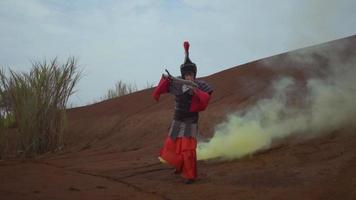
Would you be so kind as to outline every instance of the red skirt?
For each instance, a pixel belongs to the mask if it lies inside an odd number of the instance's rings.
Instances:
[[[165,140],[164,145],[160,151],[160,157],[170,165],[174,167],[177,171],[181,172],[182,176],[187,179],[195,179],[197,176],[197,169],[196,162],[197,164],[196,152],[197,142],[194,137],[179,137],[175,139],[175,140],[168,136]]]

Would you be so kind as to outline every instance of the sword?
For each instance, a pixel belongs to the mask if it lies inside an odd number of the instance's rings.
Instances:
[[[197,88],[198,86],[195,82],[188,80],[187,80],[180,78],[172,76],[166,68],[165,70],[167,73],[166,77],[168,77],[170,79],[174,82],[175,82],[187,85],[187,86],[191,86],[193,88]]]

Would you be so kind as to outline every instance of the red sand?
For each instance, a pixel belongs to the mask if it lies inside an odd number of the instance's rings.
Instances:
[[[273,148],[239,160],[221,162],[211,161],[202,161],[198,163],[198,179],[193,185],[183,185],[181,177],[173,174],[172,169],[158,162],[157,154],[167,133],[172,115],[173,99],[165,95],[158,104],[150,96],[152,89],[91,105],[69,110],[70,131],[67,137],[67,144],[65,152],[54,154],[48,154],[29,160],[0,161],[0,199],[151,199],[356,199],[356,127],[345,127],[321,137],[305,141],[287,141]],[[303,85],[306,77],[323,76],[318,72],[328,60],[319,57],[317,65],[298,67],[300,63],[288,59],[286,53],[229,69],[204,78],[215,87],[215,91],[209,108],[201,114],[200,128],[207,138],[213,135],[214,125],[224,120],[226,114],[234,110],[240,110],[254,104],[258,99],[269,96],[268,85],[277,78],[284,75],[290,75],[298,80],[298,84]],[[356,36],[317,46],[348,59],[356,54]],[[297,97],[293,103],[298,103]],[[342,44],[343,48],[338,48]]]

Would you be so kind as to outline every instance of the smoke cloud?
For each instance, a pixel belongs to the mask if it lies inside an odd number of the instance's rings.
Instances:
[[[323,78],[310,78],[306,83],[306,92],[300,94],[303,98],[303,105],[297,105],[290,104],[290,94],[297,92],[296,80],[290,77],[285,77],[273,82],[272,87],[274,94],[272,98],[260,100],[253,106],[244,111],[239,111],[228,116],[226,121],[216,126],[214,136],[207,142],[199,143],[197,152],[199,160],[215,159],[228,160],[240,158],[271,147],[274,141],[291,136],[298,136],[298,138],[311,138],[328,133],[356,122],[356,86],[355,82],[356,72],[356,58],[344,59],[324,49],[309,49],[289,55],[289,59],[296,61],[302,65],[321,61],[316,61],[315,57],[323,57],[328,61],[325,65],[319,68],[323,74]],[[353,51],[351,55],[356,55]]]

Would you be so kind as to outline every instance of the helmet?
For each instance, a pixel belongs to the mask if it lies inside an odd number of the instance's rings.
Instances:
[[[183,64],[181,64],[180,69],[182,78],[183,78],[185,73],[189,72],[193,72],[194,74],[194,78],[195,78],[197,73],[197,69],[196,64],[191,61],[189,57],[189,49],[190,45],[188,41],[185,41],[183,44],[185,52],[185,59]]]

